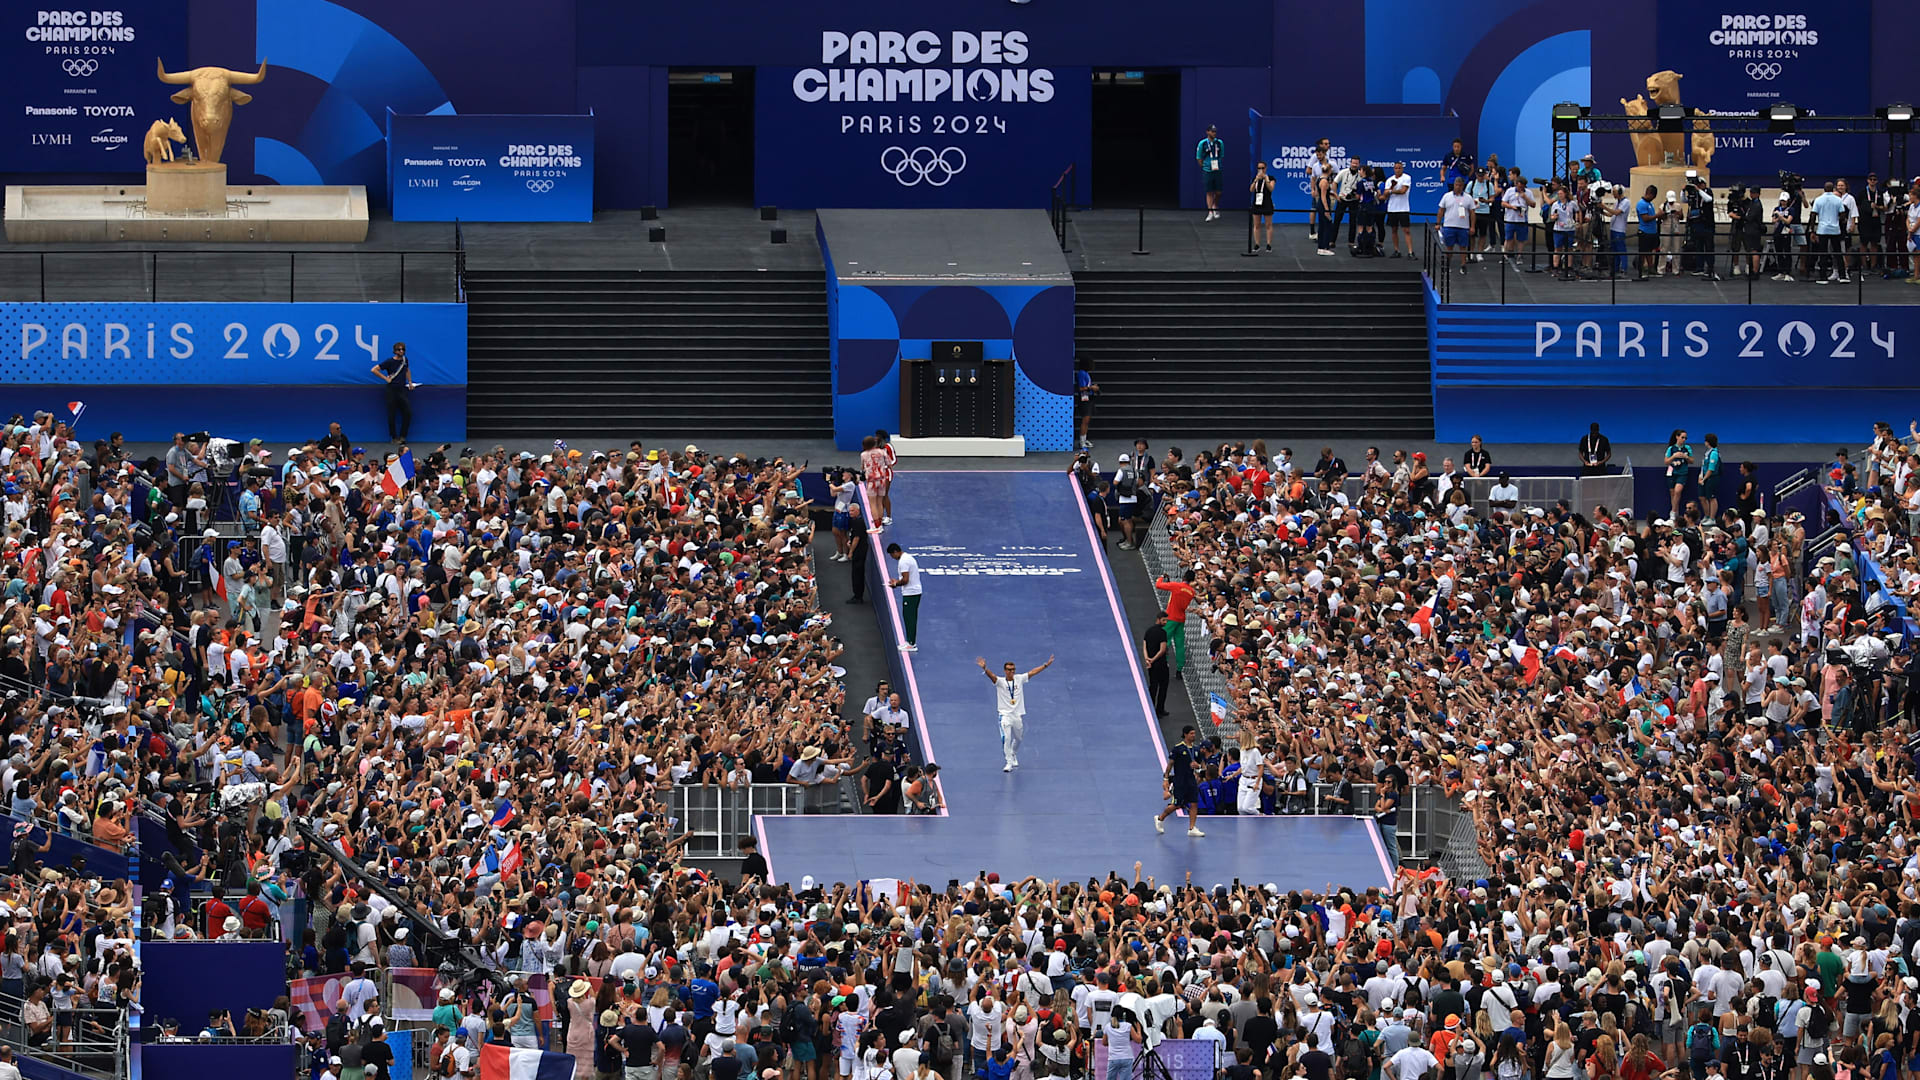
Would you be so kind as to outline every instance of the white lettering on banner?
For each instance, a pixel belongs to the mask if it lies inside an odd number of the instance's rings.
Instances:
[[[957,31],[945,42],[933,31],[826,31],[822,33],[821,66],[797,71],[791,84],[797,100],[809,103],[929,102],[1043,104],[1054,99],[1053,72],[1045,68],[1024,68],[1031,54],[1025,31]],[[871,130],[843,124],[842,130]],[[957,65],[981,65],[970,69]]]
[[[408,166],[443,166],[447,163],[442,159],[425,159],[403,158],[403,165]]]
[[[78,107],[73,106],[53,107],[45,107],[25,106],[25,115],[32,116],[78,116]]]
[[[1762,46],[1779,45],[1812,46],[1819,44],[1818,30],[1808,27],[1808,17],[1802,14],[1721,14],[1718,28],[1709,33],[1709,42],[1716,46]]]
[[[37,12],[34,24],[25,29],[26,41],[40,43],[101,42],[130,43],[136,40],[135,28],[126,24],[123,12],[116,10],[89,11],[85,10],[42,10]],[[57,50],[48,49],[49,53],[60,54]]]
[[[574,153],[574,148],[569,144],[549,145],[528,144],[509,146],[506,153],[499,160],[499,165],[508,168],[549,169],[583,167],[583,158]]]
[[[107,150],[114,150],[130,142],[130,136],[117,134],[113,128],[104,128],[91,137],[90,141],[94,144],[102,147]]]
[[[86,323],[67,323],[59,326],[60,360],[153,360],[164,356],[181,361],[199,358],[194,325],[180,321],[166,327],[167,347],[161,349],[157,323],[145,323],[142,347],[133,346],[134,330],[128,323],[110,322],[102,324],[101,349],[97,356],[93,353]],[[284,361],[302,359],[308,338],[299,327],[283,321],[269,324],[259,333],[259,348],[270,359]],[[248,346],[254,332],[247,323],[231,322],[221,327],[222,359],[254,360]],[[336,349],[342,335],[338,325],[322,322],[310,328],[314,350],[303,358],[319,361],[338,361],[342,359]],[[21,323],[18,360],[34,360],[38,351],[47,348],[54,331],[47,323]],[[354,343],[372,360],[381,359],[379,334],[368,337],[365,326],[357,324],[353,327]]]
[[[967,576],[1022,577],[1057,576],[1082,572],[1082,567],[1067,562],[1079,560],[1079,554],[1070,548],[1044,545],[1036,546],[1008,545],[989,552],[949,546],[916,547],[914,553],[923,573],[929,576]]]
[[[1835,320],[1821,330],[1805,320],[1790,320],[1771,333],[1759,321],[1742,321],[1736,328],[1741,359],[1763,359],[1774,356],[1790,359],[1858,359],[1858,340],[1864,338],[1891,360],[1895,355],[1895,330],[1882,331],[1880,322],[1870,319],[1863,332],[1853,321]],[[1709,324],[1695,319],[1678,324],[1666,319],[1655,325],[1624,319],[1613,326],[1612,356],[1619,358],[1652,359],[1699,358],[1706,356],[1713,344]],[[1599,321],[1585,320],[1564,324],[1551,320],[1535,320],[1533,327],[1533,357],[1606,358],[1606,327]]]
[[[135,115],[134,109],[130,106],[102,106],[84,105],[80,107],[83,114],[90,117],[105,117],[109,116],[130,117]]]

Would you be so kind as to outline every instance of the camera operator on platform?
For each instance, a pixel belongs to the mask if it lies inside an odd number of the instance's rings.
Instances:
[[[1730,190],[1727,199],[1727,207],[1732,268],[1729,276],[1756,276],[1760,271],[1760,263],[1766,219],[1766,211],[1759,198],[1759,189],[1737,184]]]
[[[1721,280],[1715,272],[1714,259],[1717,225],[1712,190],[1703,178],[1689,175],[1684,186],[1685,214],[1687,233],[1687,251],[1691,253],[1687,269],[1696,275],[1712,280]]]

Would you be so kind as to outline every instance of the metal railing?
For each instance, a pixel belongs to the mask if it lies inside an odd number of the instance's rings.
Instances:
[[[1898,255],[1884,252],[1811,250],[1799,234],[1790,250],[1775,251],[1769,234],[1760,250],[1731,251],[1733,232],[1730,226],[1716,225],[1711,243],[1703,245],[1693,233],[1660,233],[1657,252],[1642,254],[1638,249],[1638,232],[1625,233],[1626,248],[1614,248],[1611,232],[1602,239],[1586,228],[1570,233],[1572,248],[1555,250],[1555,231],[1536,221],[1523,223],[1528,238],[1511,253],[1503,244],[1489,244],[1482,230],[1476,227],[1466,248],[1446,249],[1435,227],[1428,226],[1425,238],[1425,268],[1442,303],[1454,302],[1454,285],[1472,281],[1475,274],[1492,273],[1500,277],[1491,299],[1496,304],[1508,304],[1507,282],[1517,273],[1539,274],[1570,282],[1607,283],[1609,304],[1621,302],[1619,285],[1643,283],[1655,289],[1663,278],[1694,275],[1738,285],[1744,279],[1745,304],[1801,303],[1801,288],[1825,282],[1825,276],[1816,276],[1830,257],[1833,266],[1845,267],[1857,304],[1863,303],[1868,275],[1885,273]],[[1654,260],[1657,269],[1671,258],[1676,269],[1673,275],[1641,276],[1640,258]],[[1628,289],[1626,303],[1659,302],[1644,289]],[[1514,298],[1513,303],[1538,303],[1540,298],[1530,293]],[[1793,282],[1774,282],[1775,273],[1791,273]],[[1881,266],[1868,269],[1868,260],[1880,260]]]
[[[1197,610],[1190,609],[1189,618],[1182,626],[1186,663],[1179,684],[1191,703],[1197,729],[1203,739],[1217,737],[1227,744],[1236,741],[1239,728],[1232,722],[1231,701],[1227,680],[1211,663],[1208,632]],[[1136,549],[1154,579],[1181,580],[1186,568],[1174,548],[1168,506],[1171,500],[1162,497],[1159,501]],[[1171,595],[1156,588],[1154,594],[1157,605],[1164,611]],[[1216,718],[1213,705],[1216,698],[1225,705],[1225,722]]]
[[[1049,200],[1049,220],[1062,253],[1067,253],[1066,227],[1068,223],[1068,212],[1075,200],[1077,184],[1076,167],[1070,162],[1052,185]]]
[[[463,231],[456,221],[453,246],[449,249],[385,250],[276,250],[256,249],[209,251],[177,248],[124,250],[68,249],[0,252],[0,299],[16,301],[174,301],[207,299],[207,265],[215,260],[229,267],[235,285],[247,291],[231,299],[281,299],[279,284],[284,280],[284,300],[298,302],[303,284],[311,299],[408,302],[410,272],[418,278],[411,299],[431,302],[464,301],[465,252]],[[314,282],[341,265],[347,266],[352,280],[330,290]],[[431,295],[421,296],[421,285],[429,289]]]
[[[724,787],[716,785],[675,785],[668,799],[670,816],[679,822],[678,830],[688,837],[683,852],[689,858],[738,858],[740,840],[753,834],[753,821],[756,815],[859,814],[863,806],[854,780],[847,778],[816,784],[754,784],[741,787]]]
[[[127,1076],[129,1066],[129,1038],[126,1017],[118,1008],[53,1009],[50,998],[45,1002],[53,1017],[53,1029],[39,1046],[31,1043],[29,1029],[20,1019],[25,1000],[11,995],[0,994],[0,1040],[15,1047],[24,1055],[87,1075],[111,1078]]]

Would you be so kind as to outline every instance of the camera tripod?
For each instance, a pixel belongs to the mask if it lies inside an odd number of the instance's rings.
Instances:
[[[1137,1062],[1134,1080],[1173,1080],[1171,1072],[1156,1047],[1150,1047],[1144,1049]]]

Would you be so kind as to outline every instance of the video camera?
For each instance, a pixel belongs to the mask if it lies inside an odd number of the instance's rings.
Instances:
[[[1779,170],[1778,175],[1782,189],[1797,195],[1802,191],[1805,181],[1803,176],[1786,170]]]

